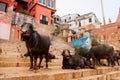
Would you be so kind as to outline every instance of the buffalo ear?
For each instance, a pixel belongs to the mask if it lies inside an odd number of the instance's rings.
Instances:
[[[37,31],[37,29],[33,26],[35,25],[30,24],[30,29],[34,30],[32,31]]]
[[[31,24],[29,24],[29,28],[32,29],[35,27]]]

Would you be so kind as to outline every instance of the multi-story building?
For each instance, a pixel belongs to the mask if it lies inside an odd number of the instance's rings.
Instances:
[[[83,28],[84,28],[89,25],[91,25],[91,24],[97,28],[100,28],[101,23],[99,22],[95,14],[93,13],[88,13],[83,15],[75,14],[69,14],[61,17],[61,20],[63,24],[65,23],[69,24],[69,29],[71,29],[79,33],[80,32],[82,32]]]
[[[52,23],[52,15],[55,13],[56,9],[56,0],[0,0],[0,27],[1,25],[0,30],[0,38],[7,39],[18,39],[19,41],[20,37],[20,27],[24,22],[28,22],[34,24],[34,25],[37,29],[38,32],[43,35],[47,35],[48,36],[50,32],[50,26]],[[28,15],[23,15],[26,14]]]
[[[71,29],[77,32],[78,32],[78,28],[80,25],[79,26],[79,21],[76,19],[81,16],[78,14],[67,14],[69,15],[65,15],[61,17],[61,23],[64,24],[69,24],[69,29]]]
[[[84,36],[85,34],[85,36],[88,35],[89,37],[89,32],[85,32],[94,28],[100,28],[101,24],[98,20],[95,14],[93,13],[88,13],[83,15],[75,14],[71,14],[65,15],[57,19],[61,20],[59,21],[62,25],[62,27],[64,30],[64,26],[63,25],[68,24],[67,30],[66,28],[65,31],[69,34],[65,36],[64,37],[66,38],[71,37],[70,36],[68,35],[72,33],[73,35],[71,36],[72,38],[73,36],[73,40],[76,39],[77,39]]]

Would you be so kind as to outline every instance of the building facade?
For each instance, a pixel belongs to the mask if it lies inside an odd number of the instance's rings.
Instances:
[[[91,34],[94,38],[103,43],[107,43],[110,44],[112,42],[119,42],[120,40],[120,9],[118,15],[118,16],[115,23],[111,23],[106,25],[104,25],[100,28],[93,29],[91,32]]]
[[[83,15],[75,14],[69,14],[61,17],[62,24],[63,23],[65,23],[69,24],[69,28],[79,33],[80,31],[81,33],[82,28],[87,26],[91,24],[95,26],[96,28],[100,28],[100,24],[101,25],[96,16],[94,13],[88,13]]]
[[[60,21],[56,22],[61,24],[62,25],[57,24],[57,26],[61,26],[63,30],[63,34],[65,34],[64,39],[69,42],[70,41],[66,39],[69,38],[72,40],[80,39],[78,38],[85,37],[83,36],[87,33],[88,35],[88,32],[85,32],[94,28],[100,28],[101,24],[98,20],[95,14],[93,13],[88,13],[83,15],[75,14],[71,14],[65,15],[61,17],[56,17],[54,18]],[[63,25],[68,25],[67,29],[66,26]],[[70,36],[71,34],[72,31],[72,36]]]
[[[5,39],[12,39],[19,40],[20,38],[20,27],[24,22],[28,22],[33,24],[36,28],[37,30],[40,34],[48,36],[50,33],[50,26],[52,23],[52,15],[55,13],[56,9],[56,0],[1,0],[0,3],[0,27],[1,25],[0,30],[0,38]]]

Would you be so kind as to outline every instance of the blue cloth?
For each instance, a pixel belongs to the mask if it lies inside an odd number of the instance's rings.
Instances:
[[[76,47],[81,46],[81,47],[85,47],[89,49],[91,44],[90,42],[90,38],[88,37],[84,37],[76,40],[71,41],[70,44]]]

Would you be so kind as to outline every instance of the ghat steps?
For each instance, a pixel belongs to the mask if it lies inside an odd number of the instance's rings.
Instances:
[[[71,53],[74,53],[74,48],[72,47],[68,44],[62,40],[58,38],[57,38],[52,41],[52,46],[50,47],[50,51],[58,58],[56,59],[55,59],[50,62],[49,63],[49,67],[50,68],[46,69],[44,67],[38,70],[37,73],[34,73],[34,71],[29,70],[29,58],[24,58],[23,55],[26,51],[25,45],[24,42],[18,41],[14,41],[0,40],[0,48],[2,49],[2,53],[0,53],[0,80],[120,80],[120,66],[111,67],[107,67],[103,66],[102,67],[98,67],[95,69],[80,69],[76,70],[68,69],[61,69],[62,61],[62,59],[61,54],[63,49],[67,49],[71,50]],[[44,65],[44,60],[43,63],[42,65]]]

